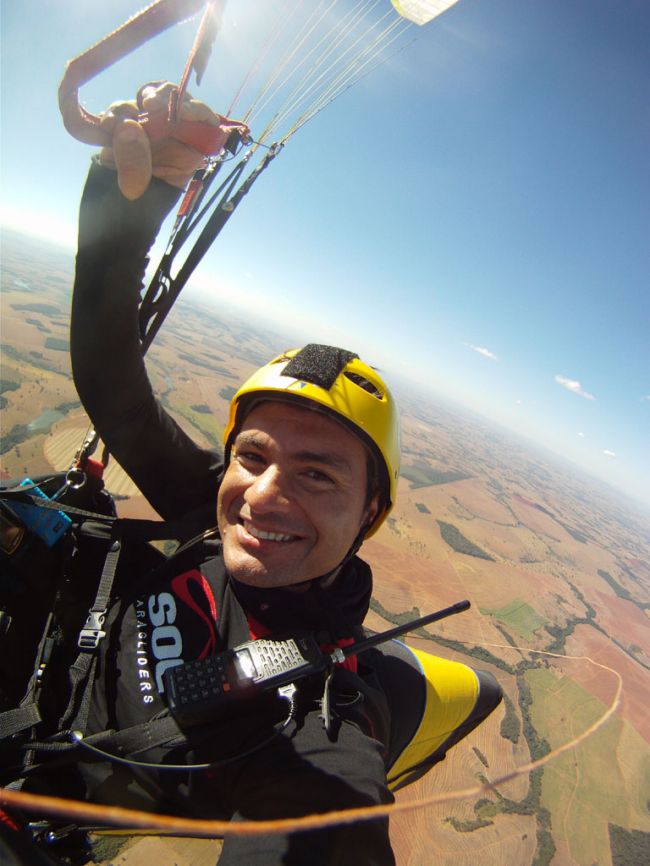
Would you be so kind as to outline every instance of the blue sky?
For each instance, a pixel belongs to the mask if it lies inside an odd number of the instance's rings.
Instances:
[[[296,341],[339,342],[394,372],[471,408],[567,457],[600,478],[650,504],[650,291],[650,113],[648,105],[650,10],[647,0],[461,0],[446,13],[414,34],[418,40],[362,80],[298,132],[233,217],[197,276],[197,285],[210,287],[212,299],[296,334]],[[3,221],[69,243],[90,149],[67,136],[58,117],[56,90],[66,62],[138,10],[138,0],[88,4],[85,0],[24,0],[2,6],[2,151]],[[177,27],[83,88],[82,101],[95,113],[151,78],[179,79],[194,30],[191,24]],[[255,47],[263,0],[230,0],[203,84],[191,89],[218,110],[225,110],[245,70],[240,60]]]

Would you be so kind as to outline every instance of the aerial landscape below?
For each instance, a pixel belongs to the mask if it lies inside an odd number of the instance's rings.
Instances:
[[[453,750],[435,770],[397,795],[399,804],[437,798],[433,804],[397,813],[390,822],[398,866],[440,864],[498,866],[642,866],[650,862],[650,715],[647,708],[650,671],[650,517],[636,503],[563,461],[479,417],[396,380],[394,384],[402,415],[402,463],[397,506],[380,532],[364,545],[362,553],[372,567],[376,586],[366,626],[380,631],[468,597],[472,610],[406,637],[412,645],[492,671],[505,691],[505,701],[489,720]],[[68,334],[73,254],[11,232],[3,232],[1,409],[3,414],[0,465],[3,480],[32,477],[68,468],[89,427],[70,374]],[[179,302],[148,355],[149,374],[168,411],[199,443],[219,449],[231,395],[248,373],[287,346],[285,338],[191,299]],[[153,517],[153,511],[119,467],[111,462],[105,480],[125,517]],[[214,862],[214,842],[185,840],[173,850],[176,864]],[[154,862],[161,840],[130,839],[119,863]],[[622,691],[617,712],[600,727],[596,724],[616,700],[620,683]],[[547,758],[539,767],[500,782],[522,766]],[[595,732],[558,755],[554,753],[596,725]]]

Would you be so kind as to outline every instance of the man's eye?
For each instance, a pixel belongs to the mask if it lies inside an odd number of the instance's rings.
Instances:
[[[333,479],[328,475],[318,470],[311,469],[306,472],[307,477],[314,481],[318,482],[327,483],[333,483]]]
[[[260,463],[264,461],[261,455],[255,452],[245,451],[238,451],[236,455],[237,459],[241,462],[252,463]]]

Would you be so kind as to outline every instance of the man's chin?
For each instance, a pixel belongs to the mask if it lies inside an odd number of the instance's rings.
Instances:
[[[276,580],[270,577],[263,578],[257,575],[253,576],[248,575],[243,578],[230,574],[236,582],[253,588],[264,589],[281,589],[291,592],[299,593],[308,591],[314,580],[318,579],[317,577],[307,578],[306,580],[301,578],[291,582]],[[331,582],[328,579],[327,586]]]
[[[279,588],[301,590],[307,589],[312,581],[322,575],[301,573],[285,570],[265,569],[261,563],[257,562],[253,566],[236,561],[229,563],[228,558],[224,557],[225,566],[228,573],[234,580],[243,585],[263,589]]]
[[[238,583],[248,586],[262,589],[279,588],[287,585],[280,579],[276,579],[271,575],[243,572],[237,570],[233,571],[229,571],[230,576]]]
[[[242,562],[239,557],[230,557],[224,552],[224,561],[228,574],[239,583],[249,586],[263,589],[278,588],[284,587],[301,582],[301,578],[285,571],[271,570],[265,568],[261,562],[253,560],[252,562]]]
[[[238,583],[261,589],[283,589],[298,592],[307,591],[314,580],[322,580],[322,588],[328,587],[334,582],[339,572],[339,568],[329,573],[319,574],[307,577],[295,575],[290,577],[285,574],[279,575],[268,573],[251,572],[247,570],[227,569],[231,577]]]
[[[294,588],[298,591],[306,589],[312,581],[326,576],[326,586],[334,579],[339,569],[335,566],[329,570],[325,567],[318,571],[313,568],[304,570],[290,564],[283,568],[279,566],[269,568],[262,560],[249,555],[241,555],[241,551],[228,549],[228,545],[224,544],[223,553],[224,563],[228,574],[238,582],[245,585],[262,589],[283,588],[287,589]]]

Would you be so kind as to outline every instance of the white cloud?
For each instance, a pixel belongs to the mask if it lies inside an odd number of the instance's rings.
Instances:
[[[491,360],[498,360],[497,356],[492,352],[488,349],[484,347],[476,346],[466,343],[465,345],[472,350],[485,357]]]
[[[614,459],[616,458],[616,453],[610,450],[606,449],[602,453],[609,458]]]
[[[574,393],[589,400],[595,400],[595,397],[591,394],[583,390],[581,384],[578,380],[573,380],[558,374],[555,377],[555,382],[573,393]]]
[[[579,438],[585,438],[585,436],[584,432],[578,432],[578,434],[577,434]]]
[[[642,401],[646,401],[650,402],[650,394],[648,395],[644,395],[641,399]]]

